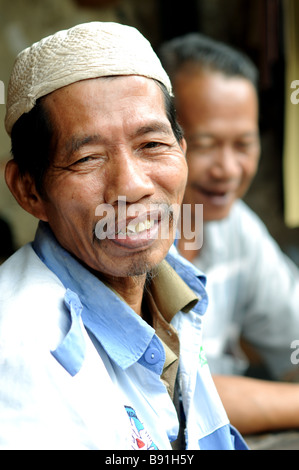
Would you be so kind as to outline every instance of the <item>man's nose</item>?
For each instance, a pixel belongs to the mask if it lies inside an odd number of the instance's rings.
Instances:
[[[149,164],[145,165],[141,159],[132,152],[122,151],[112,157],[108,170],[106,173],[104,198],[106,203],[112,205],[117,203],[119,196],[125,196],[128,203],[135,203],[154,194],[155,188],[154,183],[150,175],[145,171]]]
[[[211,172],[215,178],[222,179],[233,179],[238,177],[240,173],[240,166],[238,156],[234,150],[230,145],[220,147],[218,150],[217,155],[216,154],[211,168]]]

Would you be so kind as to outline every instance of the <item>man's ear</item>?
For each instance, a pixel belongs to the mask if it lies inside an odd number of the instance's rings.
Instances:
[[[8,186],[11,192],[21,207],[35,217],[41,220],[46,221],[48,220],[45,209],[45,205],[44,201],[38,192],[37,192],[35,184],[32,177],[29,174],[21,175],[17,164],[14,160],[10,160],[7,164],[5,170],[5,179]]]
[[[187,143],[184,137],[183,137],[180,142],[180,146],[182,150],[186,157],[187,147]]]

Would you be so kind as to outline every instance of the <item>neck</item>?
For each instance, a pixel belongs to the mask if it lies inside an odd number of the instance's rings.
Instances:
[[[101,277],[101,279],[117,292],[134,311],[140,316],[142,315],[142,302],[146,278],[146,274],[144,274],[139,276],[125,277],[118,278],[114,277]]]
[[[180,222],[180,239],[178,240],[177,247],[180,254],[189,261],[191,262],[195,259],[198,254],[200,250],[198,249],[187,249],[188,245],[189,244],[194,243],[196,235],[193,236],[193,238],[186,238],[185,236],[185,232],[183,229],[184,225],[183,214],[182,214]],[[196,227],[194,219],[195,218],[191,216],[191,220],[188,220],[188,224],[190,225],[190,229],[189,231],[195,234]]]

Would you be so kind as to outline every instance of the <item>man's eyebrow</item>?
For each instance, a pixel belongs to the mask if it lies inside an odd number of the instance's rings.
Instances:
[[[74,136],[70,138],[67,142],[65,146],[66,152],[67,157],[70,158],[73,154],[77,152],[83,147],[89,144],[100,143],[102,140],[100,136],[101,135],[86,135],[88,136],[76,137]]]
[[[211,132],[197,132],[197,133],[190,135],[189,138],[190,139],[194,140],[198,138],[208,137],[212,137],[213,135],[213,133]]]
[[[154,121],[138,128],[137,130],[132,133],[132,137],[138,137],[151,133],[156,132],[164,134],[169,136],[172,135],[172,131],[171,126],[163,122],[159,121]]]
[[[74,136],[69,139],[66,144],[65,147],[67,158],[70,158],[73,154],[77,152],[83,147],[89,144],[99,144],[104,142],[106,140],[99,134],[93,134],[95,135],[78,136]],[[158,121],[154,121],[140,127],[136,130],[131,133],[131,137],[136,138],[150,133],[157,132],[162,133],[166,135],[172,135],[172,131],[170,126],[163,122]]]
[[[196,132],[198,133],[188,136],[188,141],[191,142],[196,142],[197,139],[206,138],[215,138],[218,136],[212,132]],[[239,134],[237,137],[240,138],[254,138],[259,136],[259,134],[258,130],[254,131],[255,130],[246,132],[244,132]]]

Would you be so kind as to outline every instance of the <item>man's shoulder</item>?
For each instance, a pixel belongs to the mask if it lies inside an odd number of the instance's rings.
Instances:
[[[5,331],[16,328],[19,331],[27,325],[39,324],[46,320],[51,314],[55,317],[55,311],[61,311],[66,289],[62,284],[57,277],[38,257],[29,243],[21,248],[4,263],[0,268],[0,323]]]
[[[234,204],[231,210],[231,212],[228,219],[232,221],[238,221],[242,223],[243,219],[246,222],[250,220],[252,222],[260,225],[264,225],[262,221],[258,215],[242,200],[238,199]]]
[[[241,200],[237,200],[232,207],[229,215],[224,219],[205,223],[204,232],[204,240],[203,249],[198,259],[200,264],[205,272],[213,266],[218,265],[220,263],[235,262],[236,259],[242,259],[243,270],[252,265],[251,262],[255,263],[256,258],[261,256],[265,245],[273,245],[273,240],[262,220],[258,216],[248,205]]]
[[[237,200],[233,206],[228,217],[222,220],[208,223],[207,228],[207,233],[212,237],[214,232],[217,236],[217,238],[220,232],[224,240],[226,237],[235,239],[236,238],[249,240],[249,242],[255,240],[260,237],[270,237],[269,233],[264,223],[256,213],[242,200]],[[251,237],[254,232],[255,237]]]
[[[7,297],[12,294],[15,296],[21,292],[33,288],[50,288],[55,285],[57,287],[62,285],[56,275],[42,262],[33,249],[31,244],[28,244],[18,250],[7,260],[0,266],[0,300]]]

